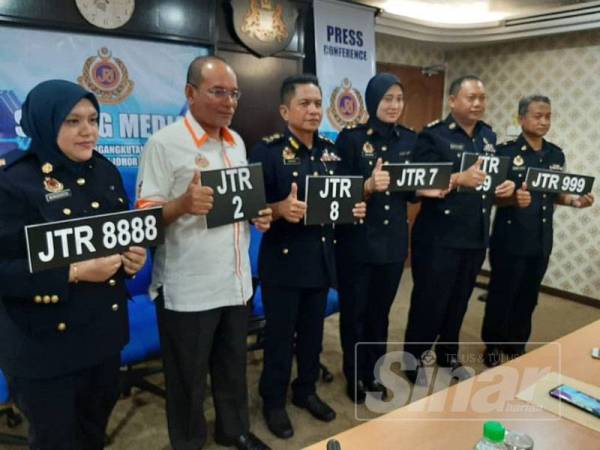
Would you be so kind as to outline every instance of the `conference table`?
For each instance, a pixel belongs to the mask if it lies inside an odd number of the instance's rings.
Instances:
[[[600,320],[599,320],[557,340],[542,346],[506,363],[483,372],[474,377],[441,390],[310,446],[309,450],[325,450],[327,441],[332,438],[340,442],[342,450],[409,449],[413,450],[472,449],[481,437],[483,424],[486,420],[499,420],[509,429],[529,434],[534,440],[534,449],[600,450],[600,433],[570,420],[558,416],[517,398],[518,393],[537,382],[548,372],[558,372],[571,378],[596,386],[600,386],[600,360],[591,358],[591,348],[600,346]]]

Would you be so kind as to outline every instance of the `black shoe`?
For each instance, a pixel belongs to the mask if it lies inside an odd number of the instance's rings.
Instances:
[[[263,413],[268,429],[276,436],[282,439],[289,439],[294,435],[294,431],[288,415],[284,408],[268,409],[264,408]]]
[[[248,432],[239,436],[233,440],[221,440],[215,437],[215,442],[220,445],[225,446],[234,447],[240,450],[271,450],[268,446],[252,433]]]
[[[313,417],[319,420],[326,422],[330,422],[336,418],[336,412],[332,409],[315,394],[311,394],[303,399],[293,398],[292,403],[296,406],[300,408],[307,409]]]
[[[466,369],[455,354],[449,354],[437,359],[438,366],[450,369],[450,373],[452,377],[457,379],[463,381],[473,376],[473,374]]]
[[[347,395],[352,402],[356,404],[364,404],[366,396],[365,388],[362,382],[363,381],[359,381],[355,383],[348,383],[346,389]]]
[[[500,349],[497,347],[486,347],[483,353],[483,362],[486,367],[490,368],[498,366],[502,363],[502,358]]]
[[[381,400],[385,400],[387,398],[388,394],[387,388],[377,380],[371,380],[373,381],[367,383],[366,386],[366,391],[371,393],[380,394],[380,398]]]

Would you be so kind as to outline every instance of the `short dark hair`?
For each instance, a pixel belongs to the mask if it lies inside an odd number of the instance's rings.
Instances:
[[[463,83],[467,81],[477,81],[484,83],[478,76],[474,75],[465,75],[455,79],[451,82],[449,87],[448,94],[453,96],[457,95],[461,88]]]
[[[519,117],[523,117],[527,114],[528,110],[530,104],[534,102],[541,102],[546,104],[551,105],[551,101],[550,101],[549,97],[543,95],[537,94],[533,94],[520,99],[518,105],[518,113]]]
[[[218,61],[227,64],[225,60],[217,56],[211,55],[206,56],[201,56],[194,58],[190,64],[189,64],[187,72],[186,83],[198,86],[202,83],[203,79],[202,74],[202,70],[207,63]]]
[[[282,83],[280,90],[280,100],[281,104],[288,104],[295,94],[296,86],[299,85],[312,84],[318,87],[322,95],[322,92],[319,83],[318,79],[315,75],[311,74],[300,74],[287,77]]]

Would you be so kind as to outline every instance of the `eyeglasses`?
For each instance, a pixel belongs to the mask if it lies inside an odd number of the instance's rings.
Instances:
[[[230,91],[226,89],[222,88],[214,87],[216,88],[211,88],[206,90],[207,93],[218,99],[224,99],[228,97],[233,101],[238,101],[241,96],[241,90],[236,90]],[[193,83],[187,82],[192,86],[197,89],[199,89],[198,86]]]

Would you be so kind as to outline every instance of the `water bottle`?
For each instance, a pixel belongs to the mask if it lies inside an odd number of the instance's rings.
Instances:
[[[474,448],[474,450],[505,450],[504,440],[505,434],[505,428],[500,422],[492,421],[484,422],[483,431],[483,437]]]

